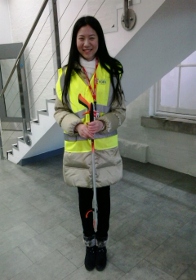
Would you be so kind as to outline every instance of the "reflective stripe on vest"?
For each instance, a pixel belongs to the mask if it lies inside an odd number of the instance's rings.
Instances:
[[[87,139],[85,138],[84,138],[78,135],[74,136],[69,136],[69,135],[64,133],[64,140],[67,141],[73,141],[71,142],[78,141],[83,141]],[[117,131],[116,130],[110,133],[108,133],[105,135],[106,134],[101,134],[97,133],[94,135],[94,139],[109,138],[107,137],[113,136],[117,134]]]
[[[77,153],[82,153],[89,152],[92,150],[91,141],[89,138],[88,140],[78,141],[65,141],[64,144],[64,148],[66,152]],[[110,149],[114,148],[118,146],[118,137],[116,134],[115,136],[111,136],[106,138],[96,139],[94,141],[94,146],[95,150],[103,150]]]

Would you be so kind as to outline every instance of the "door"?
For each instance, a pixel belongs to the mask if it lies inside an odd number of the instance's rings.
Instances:
[[[9,129],[14,130],[14,128],[19,127],[14,124],[23,121],[22,117],[21,108],[21,93],[19,87],[19,82],[24,84],[25,91],[22,92],[23,101],[22,108],[24,105],[26,120],[28,123],[30,119],[29,107],[26,78],[25,75],[22,75],[24,81],[19,81],[19,76],[16,69],[6,90],[4,94],[0,98],[0,116],[2,123],[2,126],[4,126],[3,124],[6,123],[6,127],[9,127]],[[22,43],[15,43],[11,44],[6,44],[0,45],[0,91],[3,89],[12,70],[22,46]],[[23,56],[22,54],[19,64],[22,65],[22,70],[25,72],[24,54]]]

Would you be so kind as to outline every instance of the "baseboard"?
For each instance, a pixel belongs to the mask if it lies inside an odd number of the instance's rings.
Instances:
[[[39,161],[55,156],[62,154],[63,155],[64,148],[62,148],[55,150],[46,152],[29,158],[25,158],[21,160],[18,164],[22,166],[35,162]]]
[[[143,163],[147,163],[148,162],[147,157],[147,153],[148,145],[140,143],[128,141],[129,140],[121,139],[120,137],[119,142],[119,148],[121,156],[135,160]]]

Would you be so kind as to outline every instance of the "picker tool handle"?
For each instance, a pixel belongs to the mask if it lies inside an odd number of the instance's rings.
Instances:
[[[94,231],[97,232],[98,221],[98,217],[97,212],[98,214],[97,196],[96,183],[95,176],[95,168],[94,149],[94,139],[91,139],[91,143],[92,151],[91,156],[92,154],[92,170],[93,188],[93,195],[92,208],[94,208],[86,213],[86,218],[88,218],[88,214],[91,212],[93,212],[93,223]],[[96,108],[96,103],[89,103],[80,93],[78,96],[78,102],[87,108],[90,116],[90,122],[94,121],[95,119],[94,112]]]

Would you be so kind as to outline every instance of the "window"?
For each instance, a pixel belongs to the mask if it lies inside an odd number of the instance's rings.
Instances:
[[[178,118],[196,119],[196,51],[193,53],[167,74],[156,84],[155,91],[155,116],[169,116],[173,117]]]

